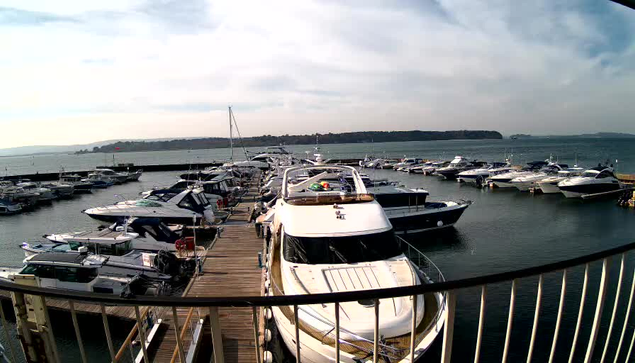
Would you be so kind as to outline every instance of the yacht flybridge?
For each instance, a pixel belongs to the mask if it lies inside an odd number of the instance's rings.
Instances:
[[[358,171],[351,167],[341,166],[306,166],[289,168],[285,171],[281,193],[277,201],[272,227],[274,238],[270,259],[271,295],[314,294],[388,288],[423,284],[431,281],[401,250],[401,240],[396,237],[392,226],[381,206],[368,192]],[[414,356],[418,359],[432,343],[444,325],[446,314],[443,294],[427,294],[418,298],[415,307],[410,296],[379,300],[381,343],[381,356],[384,361],[399,362],[409,361],[412,313],[416,311],[417,339]],[[300,324],[300,353],[302,362],[317,362],[330,361],[335,356],[334,331],[336,317],[333,304],[301,306],[297,314]],[[359,362],[372,355],[375,310],[373,301],[354,301],[340,304],[340,357],[342,362]],[[273,307],[273,315],[281,336],[291,352],[296,355],[296,342],[293,310],[286,307]]]
[[[203,218],[210,223],[214,221],[214,212],[202,189],[188,189],[179,193],[168,190],[163,191],[161,190],[154,191],[142,199],[119,202],[113,205],[91,208],[84,211],[84,213],[95,219],[110,222],[115,222],[120,219],[132,217],[141,218],[159,218],[166,223],[186,224],[191,225],[195,221],[199,222]]]

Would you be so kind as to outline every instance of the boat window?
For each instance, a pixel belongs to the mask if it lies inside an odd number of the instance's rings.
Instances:
[[[377,261],[395,257],[402,253],[395,238],[394,231],[390,231],[367,235],[340,237],[296,237],[285,234],[284,253],[285,260],[293,263],[312,264],[331,264],[354,263]]]
[[[605,170],[601,172],[596,176],[597,179],[604,178],[613,177],[613,175],[610,171],[606,170]]]
[[[599,173],[591,172],[588,171],[581,174],[582,177],[588,177],[595,178],[598,174]]]
[[[141,207],[161,207],[163,206],[159,203],[151,200],[146,199],[142,199],[136,201],[135,205]]]
[[[191,193],[187,195],[177,204],[180,208],[183,208],[191,210],[195,210],[196,206],[198,206],[198,204],[194,198],[193,197]]]
[[[59,281],[68,282],[88,283],[97,277],[98,273],[96,268],[86,268],[64,267],[55,267],[55,276]]]
[[[53,266],[39,265],[33,264],[29,264],[22,270],[20,274],[25,274],[34,275],[41,278],[55,278],[54,270]]]

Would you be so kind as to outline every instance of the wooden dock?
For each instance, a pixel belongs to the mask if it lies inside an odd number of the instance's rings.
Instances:
[[[206,253],[201,272],[194,277],[183,295],[190,297],[255,296],[262,294],[263,280],[263,269],[259,267],[258,254],[263,248],[263,241],[256,236],[254,225],[248,222],[253,204],[254,189],[253,187],[240,204],[232,209],[232,213],[212,247]],[[256,362],[256,346],[254,332],[253,312],[251,308],[219,308],[218,312],[222,335],[224,361],[228,363],[248,363]],[[183,328],[190,314],[190,320],[201,319],[205,321],[198,357],[195,361],[208,361],[211,353],[211,337],[209,323],[209,309],[195,309],[183,308],[177,310],[180,328],[185,333],[182,340],[186,350],[190,343],[191,336],[187,327]],[[157,346],[152,358],[154,362],[170,363],[179,361],[175,334],[171,311],[163,314],[169,327],[160,340],[152,345]],[[258,322],[261,332],[263,323]]]

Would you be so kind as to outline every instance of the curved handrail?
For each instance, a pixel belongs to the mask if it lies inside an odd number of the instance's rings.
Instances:
[[[379,299],[406,296],[468,288],[518,279],[570,268],[624,253],[635,249],[635,242],[621,246],[575,258],[517,270],[431,284],[360,291],[303,295],[269,296],[192,297],[160,296],[156,297],[142,296],[127,298],[84,292],[71,292],[48,288],[34,287],[16,284],[5,281],[0,281],[0,290],[15,292],[90,303],[99,303],[117,305],[194,307],[238,307],[299,305],[329,303],[353,301],[367,299]]]

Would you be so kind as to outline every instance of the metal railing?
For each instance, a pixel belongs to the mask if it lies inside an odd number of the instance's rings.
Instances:
[[[444,293],[444,307],[446,311],[441,349],[441,362],[450,362],[452,357],[454,320],[458,295],[470,288],[481,288],[478,327],[475,338],[475,362],[481,361],[482,346],[487,337],[483,335],[488,286],[502,282],[511,282],[510,301],[501,361],[509,361],[518,280],[529,277],[538,277],[536,301],[529,345],[527,352],[527,362],[533,358],[542,308],[542,297],[545,286],[544,274],[561,272],[562,276],[556,324],[550,336],[549,361],[554,362],[556,350],[568,349],[570,361],[577,355],[584,354],[584,361],[617,362],[630,361],[635,337],[632,326],[629,322],[635,289],[635,278],[631,283],[627,299],[623,290],[624,275],[635,275],[635,271],[627,271],[627,253],[635,248],[633,243],[571,259],[534,267],[452,281],[444,281],[441,273],[432,262],[423,257],[417,258],[423,254],[407,242],[403,244],[406,255],[430,277],[438,270],[438,282],[406,287],[333,293],[285,296],[222,297],[218,298],[196,297],[138,296],[130,298],[36,287],[0,281],[0,290],[14,293],[16,299],[23,299],[28,294],[34,300],[41,299],[42,321],[36,320],[36,325],[47,324],[45,331],[52,335],[54,330],[49,319],[46,302],[54,299],[67,301],[82,362],[87,361],[83,337],[91,333],[79,330],[77,306],[88,304],[97,306],[101,315],[111,362],[121,361],[122,355],[116,352],[128,349],[133,339],[128,339],[119,347],[114,346],[106,308],[112,306],[133,306],[138,333],[137,342],[147,342],[152,329],[144,314],[146,307],[164,307],[167,312],[159,316],[165,324],[171,324],[175,333],[187,333],[175,335],[169,361],[190,361],[195,353],[190,353],[187,336],[194,327],[191,322],[178,321],[176,308],[190,308],[194,311],[206,312],[199,319],[209,319],[210,323],[205,325],[213,339],[202,343],[211,345],[216,362],[223,362],[222,338],[224,328],[219,322],[218,307],[230,308],[249,307],[253,310],[254,330],[258,362],[270,360],[270,355],[265,355],[258,322],[272,306],[292,306],[297,332],[296,338],[300,337],[300,312],[309,304],[333,304],[338,312],[340,304],[352,301],[368,300],[376,302],[381,299],[410,296],[414,299],[423,294]],[[569,346],[558,346],[561,333],[563,310],[570,270],[577,266],[584,266],[584,276],[573,340]],[[591,290],[590,264],[600,260],[602,267],[591,324],[585,327],[582,315],[589,307],[586,300]],[[25,346],[26,354],[9,339],[12,333],[4,311],[0,309],[4,335],[8,343],[7,349],[15,361],[25,360],[32,361],[40,352],[28,350],[35,346]],[[376,362],[382,360],[379,308],[375,305],[375,338],[365,340],[374,347],[368,351]],[[340,345],[342,334],[351,334],[340,327],[339,313],[336,314],[335,328],[327,334],[336,341],[336,354],[340,360]],[[619,260],[619,274],[616,281],[610,282],[617,285],[615,294],[608,295],[610,261]],[[63,361],[64,352],[57,350],[55,339],[50,339],[49,361]],[[149,350],[156,350],[151,344],[136,344],[136,355],[141,355],[146,362],[150,361]],[[15,309],[17,320],[26,319],[27,312]],[[618,318],[618,310],[625,310],[623,321]],[[611,314],[602,314],[607,305],[611,308]],[[190,320],[198,321],[198,315],[193,313]],[[603,315],[611,319],[602,324]],[[302,349],[296,361],[302,361]],[[266,255],[267,243],[262,243]],[[407,357],[401,361],[411,361]],[[588,337],[584,332],[590,330]]]

